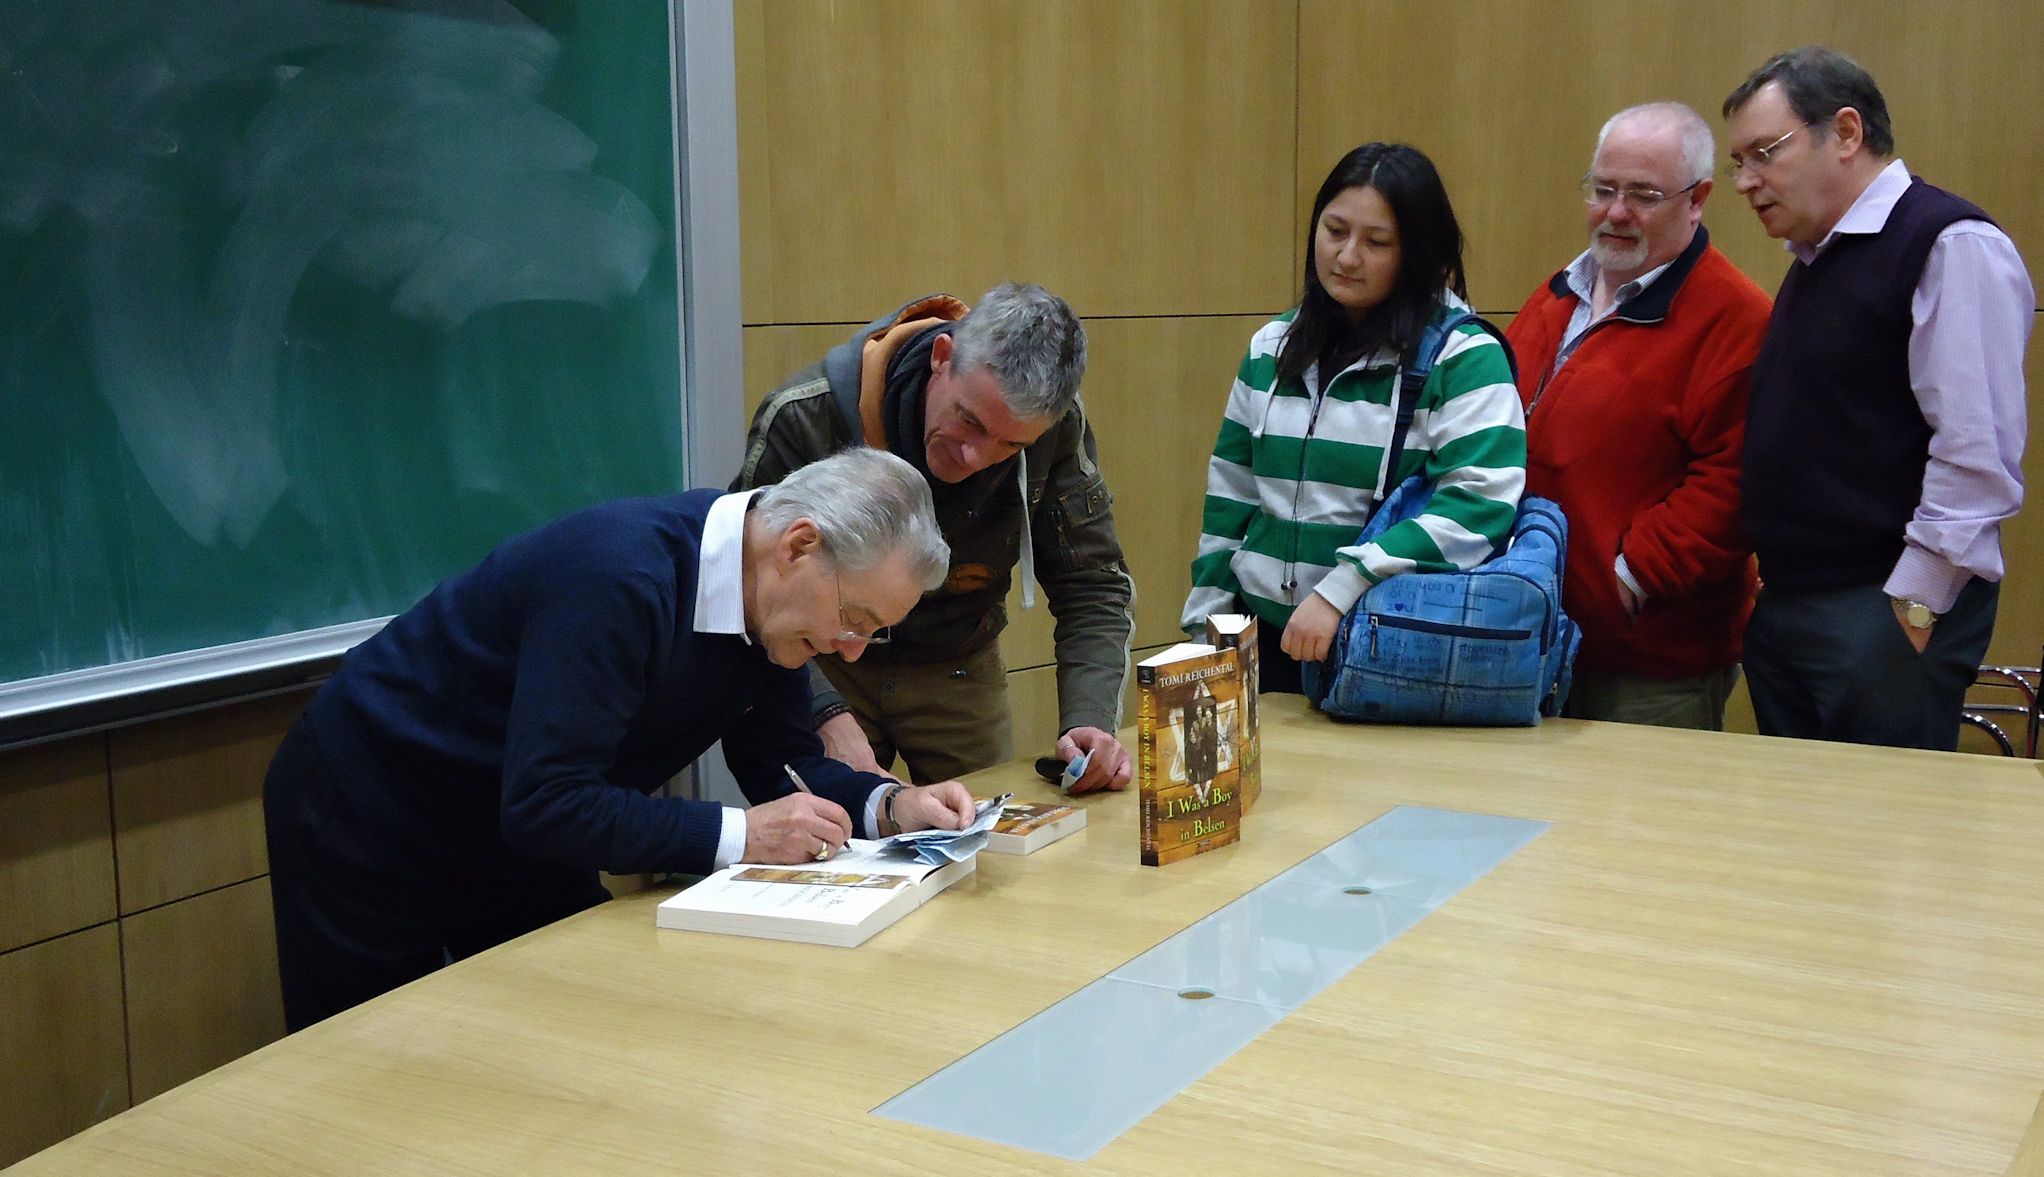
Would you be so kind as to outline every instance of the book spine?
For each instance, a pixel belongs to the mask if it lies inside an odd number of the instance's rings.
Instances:
[[[1240,806],[1242,813],[1247,814],[1259,798],[1261,777],[1259,719],[1260,691],[1259,620],[1252,620],[1240,632],[1222,633],[1208,622],[1208,644],[1233,651],[1239,676],[1242,724],[1237,749],[1241,771],[1239,775]]]
[[[1139,849],[1143,865],[1159,865],[1157,850],[1158,791],[1160,786],[1158,775],[1157,732],[1158,717],[1156,676],[1154,668],[1138,667],[1137,672],[1138,698],[1138,761]]]

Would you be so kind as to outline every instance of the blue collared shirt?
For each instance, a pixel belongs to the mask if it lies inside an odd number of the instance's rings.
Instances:
[[[1595,284],[1600,272],[1592,251],[1586,249],[1565,270],[1565,279],[1570,290],[1578,300],[1557,352],[1552,371],[1558,372],[1591,326],[1643,292],[1675,263],[1673,259],[1616,288],[1611,305],[1602,316],[1594,315],[1592,308]]]

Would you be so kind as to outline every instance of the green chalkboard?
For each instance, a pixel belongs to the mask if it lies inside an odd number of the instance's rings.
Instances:
[[[670,13],[661,0],[0,0],[0,685],[398,613],[507,536],[595,500],[680,488],[683,460]]]

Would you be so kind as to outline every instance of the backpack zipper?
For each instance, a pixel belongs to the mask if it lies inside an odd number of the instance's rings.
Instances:
[[[1389,627],[1459,636],[1519,639],[1534,636],[1532,631],[1513,630],[1435,622],[1366,610],[1365,614],[1370,653],[1373,658],[1377,656],[1377,633],[1380,620]],[[1559,638],[1554,605],[1538,581],[1519,572],[1500,569],[1493,574],[1510,576],[1532,587],[1543,599],[1543,623],[1540,630],[1540,651],[1544,656]],[[1345,624],[1337,629],[1338,641],[1348,628]],[[1335,652],[1331,646],[1330,657]]]
[[[1395,614],[1370,613],[1367,624],[1371,658],[1377,657],[1379,627],[1447,636],[1480,638],[1495,640],[1521,640],[1534,636],[1531,629],[1511,629],[1432,621]]]

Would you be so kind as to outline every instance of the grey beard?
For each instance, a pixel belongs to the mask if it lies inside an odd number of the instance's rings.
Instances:
[[[1628,247],[1621,249],[1610,244],[1597,235],[1593,235],[1591,245],[1592,256],[1602,270],[1627,270],[1636,268],[1646,261],[1649,246],[1643,237],[1637,239]]]

